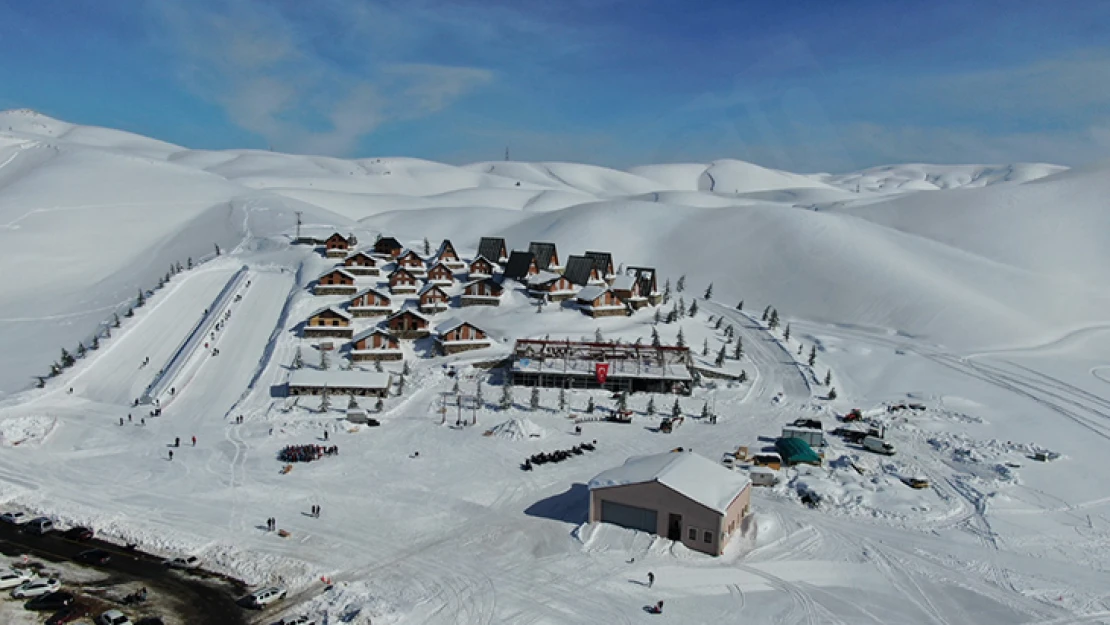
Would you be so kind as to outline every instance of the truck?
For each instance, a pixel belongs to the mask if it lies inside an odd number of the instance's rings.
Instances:
[[[868,436],[863,439],[862,444],[863,448],[871,452],[887,455],[893,455],[896,451],[894,445],[876,436]]]
[[[811,447],[824,447],[826,443],[823,430],[817,428],[788,425],[782,428],[781,438],[798,438],[803,440]]]

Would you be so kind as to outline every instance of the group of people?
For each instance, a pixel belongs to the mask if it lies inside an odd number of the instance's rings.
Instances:
[[[325,446],[313,444],[306,444],[304,445],[290,445],[283,448],[279,453],[279,460],[289,463],[294,462],[310,462],[324,457],[338,454],[338,446]]]
[[[556,463],[561,462],[575,455],[581,455],[586,451],[595,451],[597,442],[598,441],[594,440],[590,443],[583,443],[566,450],[559,450],[552,452],[542,452],[534,454],[524,461],[521,466],[522,470],[529,471],[533,469],[533,465],[541,465],[549,463]]]

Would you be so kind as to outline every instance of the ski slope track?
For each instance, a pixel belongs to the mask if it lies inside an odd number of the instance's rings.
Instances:
[[[87,524],[105,538],[169,555],[198,555],[207,567],[258,584],[286,583],[290,597],[261,614],[262,622],[306,614],[320,623],[412,625],[706,623],[975,625],[1110,623],[1110,489],[1102,472],[1110,430],[1110,304],[1107,166],[1067,169],[1046,164],[896,165],[843,174],[782,172],[735,160],[649,165],[622,171],[571,163],[488,162],[457,166],[409,158],[334,159],[249,150],[197,151],[110,129],[73,125],[26,110],[0,112],[0,273],[0,506],[51,515],[62,525]],[[432,338],[400,343],[404,361],[381,363],[392,382],[385,398],[287,396],[291,369],[376,369],[372,363],[350,363],[343,339],[328,351],[300,334],[309,314],[348,298],[311,295],[314,279],[340,262],[295,241],[299,212],[301,236],[355,235],[364,249],[384,235],[421,254],[448,237],[465,260],[473,259],[480,236],[504,237],[512,250],[540,240],[557,244],[561,260],[589,251],[611,251],[616,265],[654,267],[669,303],[625,316],[589,318],[569,303],[539,306],[511,280],[498,307],[455,307],[431,317],[433,327],[454,315],[488,331],[491,347],[449,356],[437,355]],[[586,521],[590,478],[635,456],[684,448],[716,462],[740,448],[769,450],[785,425],[801,418],[821,420],[828,438],[821,467],[784,467],[775,486],[755,488],[746,529],[715,559],[658,536]],[[607,391],[539,389],[511,388],[502,409],[503,371],[486,367],[509,356],[515,338],[596,340],[674,344],[682,337],[703,377],[690,396],[634,394],[627,398],[632,424],[606,422],[618,401]],[[883,457],[829,433],[854,408],[884,430],[896,453]],[[285,469],[278,453],[288,445],[335,445],[340,453]],[[525,457],[597,440],[596,450],[522,472]],[[441,402],[456,389],[483,397],[461,426]],[[36,377],[81,341],[87,351],[74,365],[36,388]],[[543,437],[497,436],[500,424],[528,421]],[[384,289],[393,264],[383,260],[380,277],[358,277],[355,287]],[[345,420],[352,402],[381,423],[373,428]],[[698,311],[666,324],[667,312],[697,302]],[[685,419],[668,434],[658,426],[676,411]],[[776,308],[781,326],[772,330],[758,315]],[[382,318],[354,318],[354,333],[369,329]],[[139,288],[151,295],[128,316]],[[415,297],[396,296],[393,308],[415,304]],[[446,288],[454,301],[465,277]],[[264,529],[271,516],[285,536]],[[663,615],[643,610],[662,599]]]

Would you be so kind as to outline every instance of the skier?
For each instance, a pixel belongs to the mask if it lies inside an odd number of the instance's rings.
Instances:
[[[171,450],[167,453],[169,453],[169,460],[172,461],[173,457],[173,451]]]
[[[323,437],[326,442],[328,439],[328,431],[325,429],[323,433]]]
[[[128,421],[129,423],[132,422],[132,416],[129,412],[128,417]]]
[[[197,441],[196,436],[192,436],[192,446],[195,447]]]
[[[179,437],[175,437],[175,442],[174,446],[176,447],[180,447],[180,439]]]
[[[648,572],[647,576],[648,582],[648,588],[652,588],[655,578],[654,574],[652,572]]]
[[[175,395],[175,387],[171,387],[171,396]]]
[[[144,417],[142,418],[141,419],[141,425],[145,426],[145,417]]]
[[[120,417],[120,426],[123,426],[124,422],[123,423],[123,419],[124,418]]]

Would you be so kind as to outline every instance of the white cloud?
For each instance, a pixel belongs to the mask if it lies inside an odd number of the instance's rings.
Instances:
[[[492,72],[479,68],[416,64],[367,63],[356,57],[348,66],[315,51],[312,33],[302,32],[303,25],[265,5],[243,0],[237,0],[216,8],[160,2],[149,4],[152,25],[179,64],[178,75],[190,91],[221,106],[232,123],[265,139],[274,148],[286,151],[348,156],[365,137],[389,121],[422,117],[443,110],[462,96],[492,81]],[[355,5],[339,4],[345,15]],[[366,19],[365,12],[356,12],[355,17]]]

